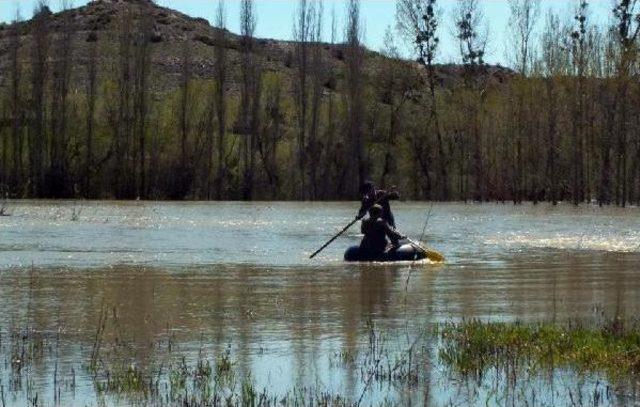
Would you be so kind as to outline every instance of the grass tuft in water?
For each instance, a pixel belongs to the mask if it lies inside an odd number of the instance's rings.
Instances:
[[[614,380],[640,373],[640,329],[636,327],[627,330],[619,317],[614,319],[598,327],[586,327],[578,323],[563,326],[547,323],[536,324],[485,322],[476,320],[439,325],[438,330],[443,343],[439,353],[441,360],[456,371],[465,375],[481,376],[487,368],[510,368],[509,370],[525,367],[530,370],[565,368],[575,369],[583,373],[601,373]]]
[[[145,379],[143,371],[139,369],[136,365],[132,364],[127,367],[122,369],[116,369],[109,371],[104,381],[94,381],[95,386],[98,393],[148,393],[149,387],[149,382]]]

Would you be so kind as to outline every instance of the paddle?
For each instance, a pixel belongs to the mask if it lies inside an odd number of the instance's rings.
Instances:
[[[408,238],[405,239],[417,249],[422,251],[430,261],[442,263],[446,260],[445,259],[443,255],[433,250],[428,249],[422,246],[420,243]]]
[[[334,236],[315,252],[308,258],[312,259],[313,258],[328,246],[340,236],[345,232],[354,224],[360,220],[362,219],[362,218],[358,216],[346,226],[338,233]]]

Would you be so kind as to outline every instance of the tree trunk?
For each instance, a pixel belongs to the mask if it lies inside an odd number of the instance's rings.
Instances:
[[[46,150],[45,109],[45,87],[47,82],[49,45],[49,18],[41,4],[34,17],[31,70],[31,114],[29,130],[29,178],[32,197],[42,197],[44,190],[44,174],[43,169],[46,164],[44,159]]]
[[[19,20],[19,16],[15,21],[10,31],[9,52],[10,58],[11,82],[11,113],[12,165],[10,181],[11,188],[14,192],[18,192],[22,186],[22,121],[23,114],[21,96],[21,68],[19,59],[20,39],[20,34],[18,26]]]
[[[94,125],[97,91],[97,55],[98,51],[96,42],[91,42],[89,52],[89,59],[87,67],[87,105],[86,128],[86,152],[84,170],[84,194],[85,198],[96,198],[96,189],[93,184],[93,154]]]

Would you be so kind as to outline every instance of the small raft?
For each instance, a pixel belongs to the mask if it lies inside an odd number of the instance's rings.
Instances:
[[[415,247],[415,245],[408,243],[409,244],[404,244],[397,248],[388,249],[383,255],[373,256],[361,250],[359,246],[353,246],[347,249],[344,255],[344,260],[348,262],[385,262],[408,261],[414,261],[423,260],[429,257],[427,252]]]

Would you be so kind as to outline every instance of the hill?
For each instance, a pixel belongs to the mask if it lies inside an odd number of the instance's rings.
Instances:
[[[205,19],[192,17],[171,9],[159,6],[150,0],[95,0],[85,6],[50,15],[50,26],[52,41],[63,32],[66,18],[73,34],[74,81],[77,87],[81,87],[89,57],[90,42],[100,43],[99,66],[106,67],[112,65],[118,42],[121,16],[123,12],[129,13],[134,29],[138,29],[143,18],[151,18],[152,41],[151,50],[153,70],[157,75],[151,85],[156,90],[169,90],[178,86],[183,67],[181,62],[185,43],[192,48],[191,72],[197,78],[211,80],[214,76],[215,46],[224,46],[228,51],[228,58],[231,66],[238,67],[241,61],[240,52],[242,37],[226,30],[223,44],[218,44],[218,28],[214,27]],[[283,73],[289,78],[295,75],[294,56],[295,42],[267,39],[256,39],[253,53],[259,56],[265,70]],[[3,24],[0,28],[0,83],[6,86],[6,78],[9,71],[9,34],[13,25]],[[22,62],[28,65],[33,38],[34,22],[30,20],[18,23],[20,37]],[[344,66],[344,46],[340,44],[323,44],[323,60],[335,69],[342,70]],[[451,86],[461,81],[463,69],[460,65],[438,65],[437,72],[441,86]],[[509,69],[496,66],[486,68],[491,80],[501,82],[513,74]],[[373,73],[385,57],[377,52],[366,50],[366,69]],[[228,81],[232,90],[239,88],[237,70],[230,70]],[[398,63],[410,64],[420,73],[420,65],[402,60]],[[55,60],[57,56],[52,54],[50,59]],[[108,73],[102,70],[101,75]]]

